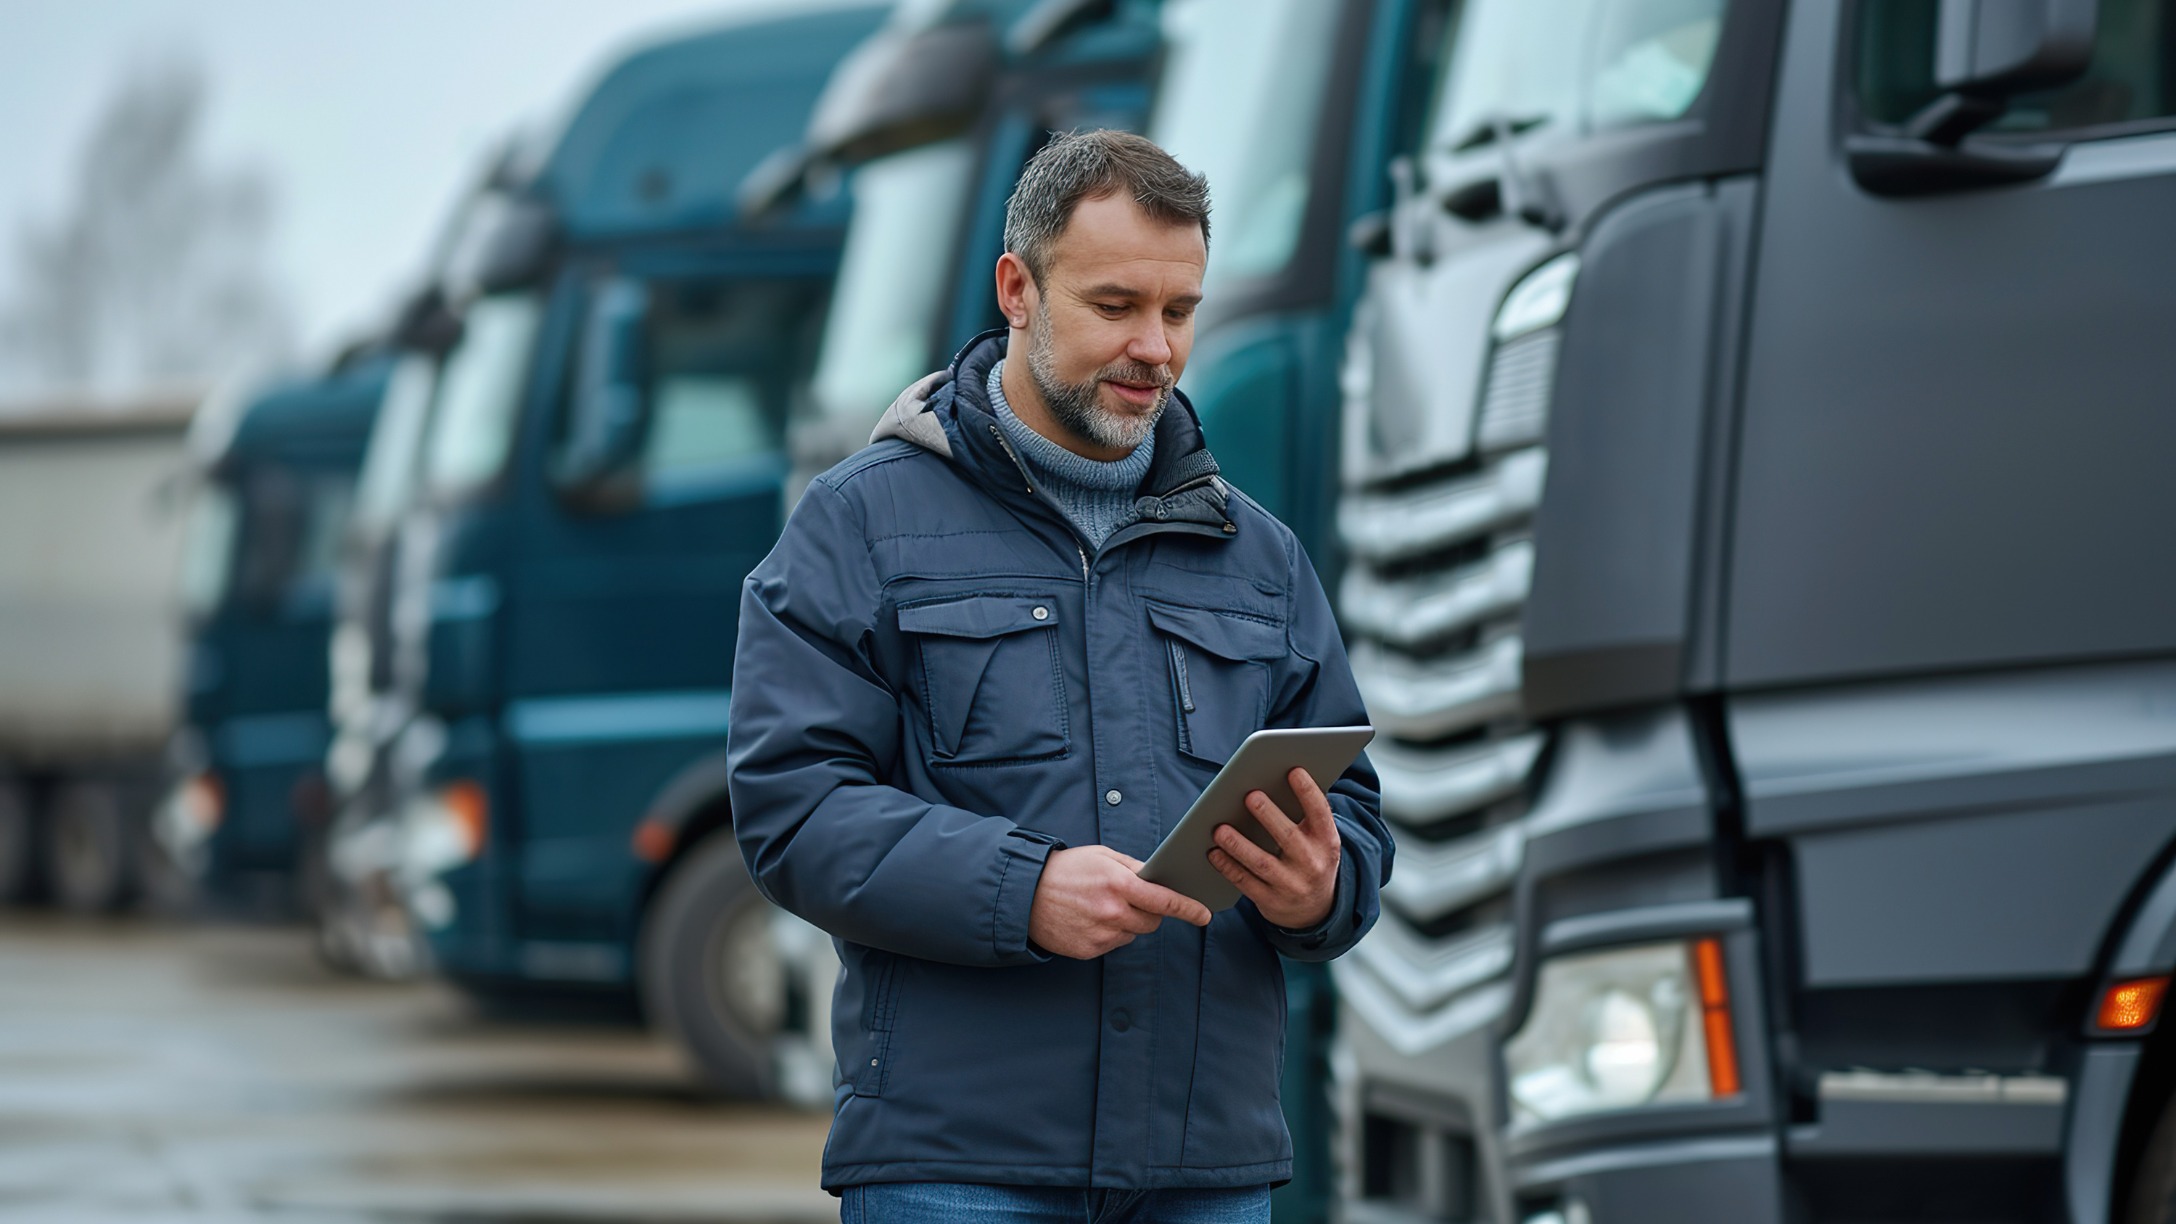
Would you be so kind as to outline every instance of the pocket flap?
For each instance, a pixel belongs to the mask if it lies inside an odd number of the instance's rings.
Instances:
[[[1147,606],[1150,620],[1157,629],[1186,641],[1215,656],[1230,660],[1264,660],[1282,658],[1288,653],[1285,631],[1281,625],[1207,610],[1151,603]]]
[[[935,603],[900,607],[898,614],[898,625],[903,632],[975,639],[998,637],[1024,631],[1054,627],[1058,622],[1057,604],[1054,598],[1035,596],[972,596]]]

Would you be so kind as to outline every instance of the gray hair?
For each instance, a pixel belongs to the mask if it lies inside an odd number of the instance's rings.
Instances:
[[[1079,203],[1124,191],[1153,219],[1170,224],[1199,224],[1206,247],[1209,235],[1210,198],[1206,177],[1188,170],[1152,141],[1132,133],[1103,129],[1059,134],[1028,161],[1006,206],[1005,249],[1020,256],[1040,288],[1053,244],[1065,229]]]

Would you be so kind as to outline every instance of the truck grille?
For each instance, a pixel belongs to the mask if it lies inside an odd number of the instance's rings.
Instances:
[[[1503,341],[1490,355],[1467,454],[1430,472],[1350,482],[1341,503],[1338,528],[1349,561],[1338,599],[1356,678],[1380,735],[1370,755],[1381,776],[1385,815],[1400,843],[1378,928],[1332,969],[1347,1004],[1392,1048],[1414,1056],[1492,1021],[1508,1001],[1513,952],[1510,894],[1524,854],[1527,797],[1546,739],[1520,715],[1521,616],[1532,578],[1531,528],[1547,468],[1543,439],[1561,333],[1552,326]],[[1364,399],[1376,391],[1366,368],[1346,370],[1346,396]],[[1372,407],[1348,402],[1348,414]]]

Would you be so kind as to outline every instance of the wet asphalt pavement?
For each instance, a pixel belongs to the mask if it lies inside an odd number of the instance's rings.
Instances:
[[[38,1224],[267,1221],[338,1224],[360,1221],[670,1221],[793,1222],[837,1219],[835,1202],[816,1187],[826,1118],[772,1106],[718,1104],[698,1098],[673,1051],[631,1028],[590,1019],[543,1023],[480,1019],[458,996],[437,985],[387,985],[340,978],[316,964],[300,931],[133,920],[86,922],[0,912],[0,1219]]]

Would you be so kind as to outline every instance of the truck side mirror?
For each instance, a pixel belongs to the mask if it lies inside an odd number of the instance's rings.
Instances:
[[[1934,82],[1944,92],[1903,124],[1899,134],[1854,134],[1845,141],[1851,169],[1861,185],[1877,194],[1910,195],[2032,180],[2050,174],[2061,159],[2061,144],[1964,146],[1965,138],[2002,115],[2014,95],[2061,85],[2081,75],[2091,63],[2099,0],[1941,0],[1936,20]]]
[[[634,470],[647,429],[647,341],[650,306],[648,289],[639,282],[619,280],[606,284],[595,297],[581,345],[566,434],[555,468],[556,483],[565,494],[594,509],[621,509],[631,504],[640,494],[639,474]]]
[[[806,144],[815,156],[840,165],[852,165],[889,153],[941,140],[966,129],[981,112],[998,67],[997,37],[986,21],[941,24],[914,31],[890,30],[856,49],[836,69],[815,106],[807,129]]]
[[[2060,85],[2084,72],[2093,52],[2098,0],[1942,0],[1937,27],[1935,81],[1940,88],[1953,93],[2004,96]]]

